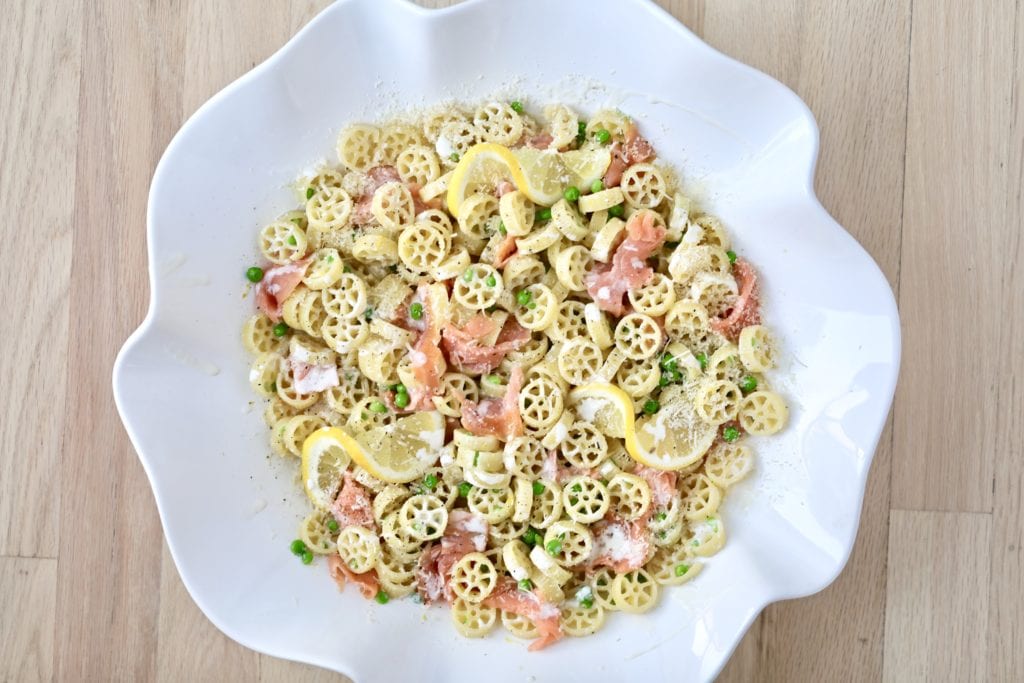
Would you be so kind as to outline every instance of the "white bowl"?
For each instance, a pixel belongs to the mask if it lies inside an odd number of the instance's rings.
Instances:
[[[892,399],[899,363],[899,325],[893,294],[873,260],[821,207],[811,189],[819,136],[806,105],[780,83],[711,49],[654,4],[643,0],[598,3],[585,0],[476,0],[443,10],[426,10],[399,0],[343,0],[326,9],[279,52],[206,103],[174,137],[155,173],[149,201],[148,230],[151,305],[146,319],[123,347],[113,369],[117,406],[150,479],[171,551],[185,585],[203,612],[226,634],[252,649],[337,670],[361,681],[455,681],[485,677],[490,681],[566,681],[712,679],[755,617],[769,602],[819,592],[842,570],[855,537],[868,467]],[[763,274],[766,320],[782,340],[785,360],[772,379],[791,403],[791,424],[782,435],[756,443],[757,474],[730,492],[722,512],[730,540],[693,583],[665,591],[659,607],[645,615],[612,614],[601,633],[533,653],[498,631],[486,640],[457,637],[445,609],[428,609],[407,600],[382,606],[363,600],[353,588],[339,594],[323,566],[304,567],[287,550],[307,503],[294,481],[293,465],[269,454],[261,411],[250,390],[239,330],[253,303],[242,298],[244,267],[258,261],[257,228],[293,204],[288,186],[299,171],[331,156],[340,125],[454,97],[471,102],[496,93],[535,105],[562,100],[589,112],[610,103],[633,115],[662,156],[683,169],[687,189],[728,225],[738,250]]]

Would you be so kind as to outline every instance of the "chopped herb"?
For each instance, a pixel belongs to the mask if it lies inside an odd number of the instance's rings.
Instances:
[[[609,215],[615,217],[620,218],[624,216],[625,210],[624,205],[620,203],[609,208],[608,211]]]
[[[532,590],[533,586],[532,581],[528,578],[519,581],[518,585],[521,590],[528,591]]]
[[[722,437],[725,441],[730,443],[734,442],[739,438],[740,434],[738,428],[731,426],[727,426],[729,427],[724,428],[722,433]]]
[[[461,482],[458,487],[458,495],[461,497],[467,497],[469,493],[473,486],[468,482]]]
[[[449,158],[454,162],[458,162],[460,158],[460,155],[456,152],[452,152]]]
[[[475,451],[474,453],[473,466],[476,467],[478,466],[480,454],[479,451]]]
[[[398,271],[398,265],[396,264],[392,264],[388,266],[388,271],[393,274],[396,274]]]
[[[577,493],[582,491],[582,486],[580,483],[578,483],[574,485],[573,486],[571,490],[574,492],[578,492]]]
[[[698,361],[700,365],[701,370],[706,370],[708,366],[708,360],[707,355],[703,352],[699,352],[695,357]]]
[[[315,193],[315,189],[311,186],[306,188],[306,198],[307,200],[311,198]]]
[[[387,604],[390,598],[387,592],[383,590],[379,590],[375,597],[375,601],[380,604]]]
[[[668,249],[674,249],[679,246],[680,242],[676,241],[668,241],[664,243],[664,247]]]
[[[364,317],[367,322],[371,321],[374,315],[374,311],[373,307],[368,306],[364,312]]]
[[[516,113],[523,114],[524,108],[521,102],[517,100],[510,102],[510,106]]]
[[[731,250],[730,250],[726,252],[728,258],[730,262],[730,264],[734,264],[737,260],[737,256],[735,252]]]
[[[499,233],[502,235],[506,235],[507,233],[507,229],[503,221],[499,221],[498,228]]]
[[[387,413],[388,411],[387,406],[382,402],[378,400],[374,400],[371,404],[369,408],[372,412],[380,414]]]
[[[289,330],[288,325],[282,322],[275,325],[272,330],[275,337],[283,337]]]
[[[350,273],[353,271],[352,270],[348,264],[343,265],[343,272],[346,273]]]
[[[245,275],[248,280],[253,283],[257,283],[261,281],[263,277],[264,273],[262,269],[254,266],[247,269]]]
[[[644,574],[638,573],[636,574],[637,582],[640,583],[646,583],[648,579],[647,578]]]
[[[277,386],[276,381],[272,381],[269,386],[268,388],[271,393],[275,393],[277,390]]]
[[[438,479],[436,475],[432,473],[425,475],[423,482],[423,486],[427,489],[432,491],[436,489],[438,483]]]
[[[585,140],[586,136],[586,123],[582,121],[578,121],[578,125],[576,139],[578,144],[582,144]]]
[[[671,354],[666,353],[661,357],[660,364],[661,368],[667,371],[676,371],[678,366],[677,365],[677,360],[670,355]]]
[[[416,302],[418,303],[413,303],[410,307],[410,316],[415,320],[420,320],[423,316],[423,304]]]
[[[664,511],[659,511],[655,516],[658,521],[663,521],[668,518],[667,517],[667,513]]]
[[[303,221],[303,217],[296,217],[291,219],[291,222],[300,227]]]
[[[588,595],[579,601],[579,604],[585,609],[592,609],[594,601],[593,597]]]
[[[685,575],[690,569],[689,565],[685,564],[680,564],[675,566],[674,572],[677,577],[681,577]]]

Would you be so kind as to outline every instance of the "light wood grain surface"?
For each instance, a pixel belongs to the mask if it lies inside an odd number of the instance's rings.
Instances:
[[[872,468],[857,543],[847,569],[832,586],[817,596],[767,607],[721,676],[727,681],[1019,680],[1024,673],[1024,573],[1021,566],[1024,471],[1024,131],[1024,3],[1013,0],[867,0],[841,3],[812,0],[660,0],[661,4],[712,45],[782,80],[811,105],[822,131],[817,184],[820,200],[878,261],[898,295],[904,334],[903,367],[895,405]],[[6,396],[0,409],[0,680],[342,680],[334,674],[252,653],[225,638],[204,618],[186,594],[163,544],[152,494],[114,410],[109,379],[115,352],[144,315],[148,297],[145,251],[145,203],[153,167],[173,133],[205,99],[283,45],[327,0],[34,1],[4,2],[0,28],[0,276],[11,311],[0,317],[0,384]]]

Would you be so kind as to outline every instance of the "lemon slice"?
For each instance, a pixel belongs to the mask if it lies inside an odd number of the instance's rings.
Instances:
[[[448,185],[447,200],[449,210],[457,219],[463,201],[472,194],[479,191],[489,192],[502,180],[509,179],[535,203],[546,206],[554,204],[562,195],[564,188],[574,182],[574,174],[566,168],[558,152],[523,148],[513,150],[495,143],[481,143],[471,147],[461,159],[453,171]]]
[[[663,392],[661,398],[661,407],[657,413],[636,420],[633,432],[626,435],[625,440],[626,449],[632,458],[644,465],[663,470],[678,470],[689,466],[698,461],[711,446],[716,436],[717,428],[704,422],[697,413],[694,404],[687,397],[680,387],[676,386]]]
[[[611,151],[607,148],[600,149],[572,150],[561,153],[561,159],[568,172],[573,176],[575,185],[580,189],[589,188],[593,181],[603,178],[611,162]]]
[[[540,150],[524,147],[512,151],[519,164],[519,174],[513,173],[513,181],[519,190],[528,196],[536,204],[550,206],[562,198],[564,189],[575,182],[573,175],[566,167],[563,161],[563,155],[553,150]]]
[[[594,425],[597,430],[608,437],[624,438],[634,430],[634,412],[633,403],[625,392],[615,385],[604,383],[592,383],[575,389],[569,393],[569,403],[580,417]]]
[[[315,507],[323,509],[329,507],[340,485],[343,474],[351,460],[342,441],[345,434],[339,427],[329,427],[314,431],[303,443],[301,457],[300,475],[307,495]]]
[[[400,418],[392,425],[378,427],[353,436],[342,431],[341,441],[351,458],[373,476],[389,483],[406,483],[421,477],[437,460],[444,444],[445,432],[444,418],[436,411],[416,413]]]

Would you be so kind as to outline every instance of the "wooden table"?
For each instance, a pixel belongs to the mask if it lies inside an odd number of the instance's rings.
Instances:
[[[903,369],[895,406],[871,471],[859,537],[849,565],[834,585],[816,597],[770,606],[747,635],[723,676],[724,680],[1012,680],[1024,672],[1024,576],[1021,565],[1024,467],[1024,202],[1024,3],[1013,0],[863,0],[662,0],[662,4],[715,47],[779,78],[808,102],[822,128],[817,190],[825,206],[873,254],[898,294],[904,332]],[[146,309],[145,207],[150,176],[161,152],[185,118],[213,93],[269,55],[325,5],[325,0],[144,1],[6,2],[0,29],[0,177],[2,281],[8,313],[0,318],[2,409],[0,463],[0,680],[338,680],[333,674],[252,653],[221,636],[189,599],[161,541],[161,529],[146,478],[115,413],[110,387],[112,358]]]

